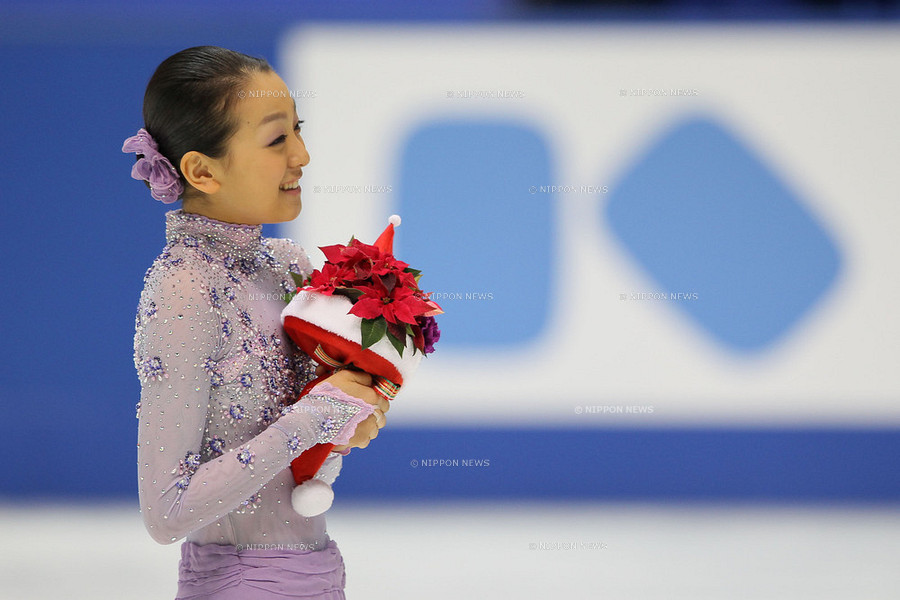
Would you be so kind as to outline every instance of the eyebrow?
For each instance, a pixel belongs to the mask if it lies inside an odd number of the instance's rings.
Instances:
[[[263,118],[256,127],[260,127],[264,125],[269,122],[281,119],[287,119],[288,117],[287,113],[283,112],[276,112],[278,113],[273,113]],[[296,115],[296,101],[292,97],[292,101],[294,105],[294,112]]]

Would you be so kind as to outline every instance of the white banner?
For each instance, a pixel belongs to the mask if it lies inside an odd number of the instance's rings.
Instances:
[[[554,181],[521,180],[520,193],[549,203],[550,279],[527,283],[548,298],[541,332],[507,345],[454,343],[448,332],[398,398],[393,423],[615,425],[650,426],[677,424],[899,424],[900,420],[900,288],[898,270],[900,119],[900,29],[892,27],[704,26],[358,26],[315,24],[294,29],[282,39],[278,67],[297,100],[311,161],[302,180],[304,211],[284,232],[304,245],[317,266],[324,260],[316,246],[346,241],[352,234],[371,243],[403,201],[402,177],[412,178],[408,150],[416,135],[437,124],[515,124],[545,147]],[[760,289],[758,301],[791,313],[791,323],[749,349],[728,341],[728,323],[716,325],[706,306],[683,303],[709,301],[709,288],[666,290],[654,272],[622,238],[623,226],[607,203],[624,202],[626,188],[638,189],[643,172],[659,174],[653,153],[673,130],[699,135],[694,123],[706,123],[759,163],[784,192],[783,208],[803,212],[834,257],[808,258],[825,269],[807,304],[784,308],[788,298]],[[447,311],[487,297],[465,298],[465,292],[489,293],[509,303],[510,289],[441,290],[463,296],[445,304]],[[509,228],[497,220],[495,245],[534,233],[515,230],[517,215],[510,215]],[[480,251],[461,244],[446,261],[474,265],[483,258]],[[397,229],[398,257],[419,267],[413,251],[401,252],[404,237],[414,232]],[[417,198],[424,210],[447,211],[427,198]],[[741,233],[754,240],[752,227],[772,224],[749,224]],[[704,232],[721,224],[713,220],[695,231]],[[699,227],[685,218],[679,227]]]

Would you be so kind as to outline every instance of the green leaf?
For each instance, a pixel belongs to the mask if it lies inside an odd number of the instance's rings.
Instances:
[[[388,339],[396,350],[397,350],[401,358],[402,358],[405,347],[405,342],[402,342],[396,338],[393,334],[388,331],[387,334]]]
[[[362,349],[366,349],[376,343],[384,336],[387,330],[387,322],[382,316],[374,319],[363,319],[361,324],[362,340]]]
[[[306,279],[303,275],[293,272],[289,272],[294,282],[297,287],[304,287]]]
[[[389,321],[387,330],[389,335],[391,335],[402,343],[405,348],[406,340],[406,330],[403,323],[390,323]],[[402,351],[400,354],[402,355]]]
[[[420,275],[421,277],[421,271],[410,267],[408,267],[404,269],[404,273],[405,272],[413,274],[416,278],[417,280]]]
[[[347,297],[354,303],[364,294],[361,290],[353,288],[335,288],[333,295],[341,295]]]

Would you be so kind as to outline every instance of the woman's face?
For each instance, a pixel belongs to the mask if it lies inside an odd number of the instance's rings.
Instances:
[[[239,90],[239,98],[233,110],[238,122],[237,130],[228,143],[228,151],[225,157],[216,161],[219,167],[215,178],[219,186],[197,210],[212,218],[227,222],[249,224],[275,223],[290,221],[297,217],[301,209],[300,187],[285,190],[286,186],[296,186],[302,174],[302,167],[308,164],[309,156],[301,136],[295,103],[282,79],[273,72],[260,72],[253,75],[247,84]]]

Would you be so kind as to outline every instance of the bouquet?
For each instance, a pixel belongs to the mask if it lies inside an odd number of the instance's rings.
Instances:
[[[301,349],[330,370],[306,386],[301,395],[339,368],[351,367],[360,369],[372,375],[376,392],[388,400],[393,400],[404,382],[417,368],[423,356],[434,351],[434,344],[440,339],[440,331],[434,317],[444,311],[417,285],[422,273],[392,256],[394,228],[401,222],[395,214],[375,243],[370,245],[353,238],[348,243],[321,247],[326,259],[322,269],[316,269],[306,278],[294,277],[298,286],[280,315],[286,332]],[[293,461],[291,467],[297,486],[292,495],[292,504],[297,512],[305,516],[320,514],[330,507],[333,497],[330,486],[313,478],[332,448],[332,444],[318,444]]]

